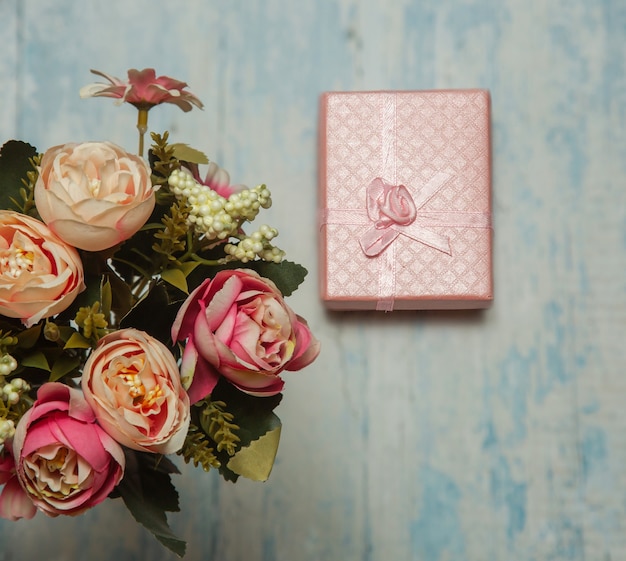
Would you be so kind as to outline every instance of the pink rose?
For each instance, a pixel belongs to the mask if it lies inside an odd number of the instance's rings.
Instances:
[[[98,504],[106,498],[123,477],[125,462],[123,450],[97,423],[93,412],[80,391],[61,383],[46,383],[39,389],[36,401],[21,419],[17,426],[13,442],[13,454],[20,483],[37,508],[51,516],[62,514],[77,515]]]
[[[89,251],[98,251],[109,248],[129,238],[143,226],[151,214],[155,204],[155,198],[150,169],[142,159],[109,142],[87,142],[80,144],[71,143],[51,148],[42,157],[39,177],[35,187],[35,204],[42,219],[60,238],[75,247]]]
[[[183,380],[189,387],[190,398],[193,403],[209,395],[221,375],[245,393],[256,396],[270,396],[281,392],[284,383],[279,374],[284,370],[299,370],[313,361],[319,353],[319,343],[312,335],[305,320],[295,314],[285,302],[282,295],[271,280],[260,277],[254,270],[220,270],[213,279],[208,279],[191,293],[177,314],[172,330],[172,340],[186,340],[181,369]]]
[[[137,450],[165,454],[176,452],[182,447],[190,421],[190,409],[189,398],[182,386],[178,367],[175,359],[166,346],[146,333],[135,329],[122,329],[103,337],[86,362],[82,378],[82,388],[88,402],[94,410],[100,424],[114,439],[126,446]]]
[[[0,314],[7,317],[18,318],[29,328],[40,320],[64,311],[84,288],[84,277],[82,263],[76,250],[68,245],[51,232],[45,224],[29,216],[12,211],[0,210]]]
[[[36,513],[36,508],[32,501],[20,485],[16,472],[14,460],[9,452],[5,447],[4,454],[0,453],[0,483],[3,487],[0,493],[0,517],[14,521],[23,518],[29,519],[34,517]]]

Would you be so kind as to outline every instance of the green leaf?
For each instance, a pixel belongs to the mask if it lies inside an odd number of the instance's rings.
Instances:
[[[231,471],[248,479],[256,481],[265,481],[269,478],[275,459],[279,445],[281,430],[280,420],[274,415],[278,424],[276,428],[269,431],[258,439],[253,441],[247,446],[239,450],[229,461],[227,466]]]
[[[106,319],[110,317],[112,302],[112,290],[110,280],[104,275],[101,280],[100,297],[101,307],[101,311],[104,315]]]
[[[64,343],[68,341],[77,331],[73,328],[69,326],[60,325],[58,327],[60,334],[60,338]]]
[[[179,160],[195,164],[208,164],[209,161],[206,155],[202,152],[189,146],[189,145],[182,143],[176,143],[169,145],[173,150],[174,157]]]
[[[31,368],[35,368],[43,370],[50,372],[51,370],[47,359],[44,353],[40,351],[36,351],[24,357],[20,361],[21,365],[27,367]]]
[[[271,279],[284,296],[290,296],[304,280],[308,272],[306,268],[299,264],[285,260],[278,264],[264,261],[254,261],[248,265],[262,276]]]
[[[282,394],[269,397],[256,397],[245,394],[224,380],[220,381],[212,393],[211,399],[226,402],[226,410],[234,415],[233,423],[237,424],[239,428],[236,433],[240,439],[238,453],[267,434],[274,432],[274,436],[269,438],[254,450],[257,455],[255,459],[251,453],[246,459],[243,455],[241,460],[231,463],[231,459],[224,451],[217,453],[221,466],[219,470],[221,475],[228,481],[235,481],[239,475],[257,480],[265,480],[269,474],[275,458],[281,426],[281,420],[272,412],[282,399]],[[240,469],[241,473],[235,470],[230,468]],[[262,459],[258,454],[263,454]]]
[[[185,273],[181,269],[172,268],[162,271],[161,276],[162,279],[181,291],[188,294],[188,289],[186,277]]]
[[[24,349],[28,349],[33,347],[37,342],[40,336],[42,328],[42,324],[40,323],[32,327],[20,332],[17,336],[18,340],[18,348]]]
[[[153,284],[146,296],[139,301],[120,321],[120,328],[132,327],[146,332],[167,345],[171,338],[171,328],[179,305],[170,305],[167,291],[164,283],[158,282]]]
[[[53,382],[58,380],[64,376],[75,370],[80,366],[81,362],[80,358],[76,357],[71,357],[63,353],[54,363],[51,370],[49,381]]]
[[[182,270],[186,277],[194,271],[200,264],[199,262],[195,261],[187,261],[182,263],[181,262],[180,269]]]
[[[127,283],[122,280],[115,273],[108,273],[105,276],[111,287],[111,311],[118,317],[123,317],[131,309],[133,301],[131,290]]]
[[[64,349],[86,349],[91,348],[92,345],[90,341],[78,332],[74,332],[67,341],[65,345],[64,344]]]
[[[60,314],[58,315],[59,323],[73,320],[77,312],[80,307],[90,307],[96,302],[100,300],[101,275],[84,275],[84,281],[86,288],[79,294],[70,307]]]
[[[203,265],[196,268],[192,273],[188,275],[188,284],[190,291],[200,285],[205,279],[214,277],[217,272],[224,269],[251,269],[255,271],[263,277],[268,278],[274,282],[281,293],[286,297],[292,294],[304,280],[308,272],[306,268],[299,264],[285,260],[278,264],[257,260],[245,264],[237,261],[218,266],[209,266]]]
[[[37,155],[37,149],[30,144],[16,140],[10,140],[3,145],[0,149],[0,208],[6,209],[17,208],[11,200],[22,201],[20,191],[24,186],[21,179],[27,179],[27,172],[34,171],[29,159]]]
[[[154,535],[157,540],[180,557],[184,556],[186,549],[186,543],[175,535],[168,525],[166,512],[179,511],[178,494],[171,481],[170,474],[174,471],[169,469],[167,461],[162,465],[163,457],[134,451],[126,449],[126,469],[124,478],[116,488],[127,507],[137,522],[141,524]]]

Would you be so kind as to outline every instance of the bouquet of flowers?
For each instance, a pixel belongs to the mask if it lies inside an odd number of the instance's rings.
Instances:
[[[108,81],[83,87],[81,97],[104,96],[134,105],[138,109],[139,155],[135,155],[110,142],[70,143],[50,148],[42,154],[25,142],[10,140],[0,150],[0,486],[0,517],[14,520],[33,517],[38,509],[49,516],[78,515],[109,498],[121,498],[134,517],[175,553],[184,556],[185,544],[169,529],[166,513],[179,510],[178,495],[170,477],[178,472],[172,454],[204,470],[217,469],[226,480],[235,482],[239,476],[265,481],[270,474],[278,446],[281,424],[274,411],[283,394],[282,372],[300,370],[318,357],[319,344],[304,321],[284,301],[303,281],[307,270],[289,260],[274,243],[278,230],[268,225],[249,226],[272,201],[267,186],[231,185],[229,174],[201,152],[183,143],[170,143],[168,134],[151,134],[151,146],[144,160],[144,136],[148,129],[148,111],[162,103],[174,103],[185,112],[203,105],[186,84],[146,69],[129,71],[127,82],[93,70]],[[208,166],[203,180],[198,169]]]

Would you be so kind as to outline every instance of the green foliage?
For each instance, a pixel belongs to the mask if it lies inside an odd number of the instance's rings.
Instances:
[[[32,199],[32,193],[28,192],[26,188],[29,183],[29,173],[34,173],[33,160],[37,155],[37,149],[24,141],[10,140],[0,147],[0,209],[12,209],[23,211],[23,207],[28,199]]]
[[[173,157],[181,161],[182,161],[194,164],[208,164],[210,159],[202,152],[189,146],[189,145],[181,143],[175,143],[170,145],[173,151]]]
[[[220,468],[220,463],[215,455],[213,446],[206,434],[200,428],[191,423],[184,443],[178,454],[181,455],[186,463],[192,462],[196,468],[199,464],[206,472],[213,468]]]
[[[79,369],[82,363],[81,357],[77,356],[71,356],[67,354],[61,354],[55,361],[51,369],[49,381],[51,382],[60,380],[63,377],[70,374],[79,374]]]
[[[282,400],[282,394],[268,397],[259,397],[251,396],[242,392],[226,381],[221,380],[212,393],[211,399],[226,403],[228,411],[234,416],[239,426],[238,435],[240,439],[240,447],[246,446],[271,430],[277,428],[280,424],[273,411]]]
[[[153,171],[152,180],[153,184],[158,185],[162,185],[166,183],[169,176],[174,170],[180,168],[180,163],[175,154],[175,150],[174,146],[168,144],[169,134],[166,130],[163,135],[156,133],[151,133],[151,137],[153,142],[149,155],[149,160]]]
[[[277,287],[285,297],[289,296],[296,291],[299,286],[304,280],[308,272],[306,268],[299,264],[286,260],[278,264],[262,261],[256,261],[250,264],[245,264],[262,276],[270,279],[275,283]]]
[[[170,474],[179,472],[172,462],[165,457],[147,453],[143,453],[126,449],[126,467],[124,477],[116,489],[134,518],[154,535],[158,541],[180,557],[184,556],[186,549],[186,543],[175,535],[170,528],[167,521],[167,512],[179,512],[178,494],[171,481]]]
[[[186,248],[189,228],[186,222],[190,210],[186,204],[177,201],[172,204],[169,210],[169,214],[165,214],[161,219],[163,228],[155,232],[154,237],[157,241],[152,245],[152,250],[161,256],[163,263],[179,263],[174,254],[184,252]]]
[[[171,327],[174,321],[180,303],[172,303],[167,289],[165,283],[161,282],[155,282],[150,287],[147,293],[120,321],[120,328],[133,327],[146,332],[167,345],[171,340]]]
[[[308,272],[306,268],[299,264],[286,260],[279,263],[272,263],[259,260],[251,262],[243,263],[236,261],[221,265],[199,265],[187,278],[190,291],[200,285],[205,279],[214,277],[217,272],[226,269],[250,269],[255,271],[260,275],[273,281],[284,296],[288,296],[295,292],[299,286],[304,280]]]
[[[228,467],[231,456],[235,455],[241,450],[271,431],[281,427],[280,419],[273,412],[283,398],[281,394],[269,397],[256,397],[245,394],[224,380],[220,380],[211,396],[211,401],[224,404],[221,408],[228,411],[237,422],[237,436],[239,440],[233,454],[229,454],[227,450],[217,451],[216,455],[221,464],[219,470],[224,479],[228,481],[236,481],[241,474],[235,472]]]
[[[218,452],[226,451],[229,456],[235,455],[237,444],[240,440],[236,433],[240,428],[237,424],[233,423],[234,415],[225,410],[226,404],[222,401],[216,401],[209,399],[202,412],[201,419],[201,424],[206,434],[210,436],[212,440],[216,442]]]
[[[22,349],[29,349],[35,346],[41,334],[42,330],[42,324],[37,324],[30,328],[25,329],[17,334],[18,343],[18,347]]]

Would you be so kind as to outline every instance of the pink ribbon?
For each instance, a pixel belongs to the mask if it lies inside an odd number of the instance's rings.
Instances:
[[[425,184],[413,197],[405,185],[391,185],[381,178],[374,179],[367,188],[366,195],[367,214],[373,226],[359,238],[359,242],[364,253],[369,257],[376,257],[388,247],[398,236],[403,235],[451,256],[449,238],[428,229],[416,222],[418,212],[427,202],[433,196],[441,189],[450,178],[448,174],[440,172]]]
[[[360,247],[365,255],[378,261],[378,298],[376,309],[382,311],[392,311],[394,303],[396,258],[393,242],[402,235],[448,255],[452,255],[449,237],[429,229],[433,227],[446,228],[491,228],[491,221],[489,213],[466,211],[428,211],[422,209],[454,176],[444,172],[438,172],[418,189],[410,188],[403,185],[393,185],[379,177],[371,181],[366,190],[365,208],[343,209],[325,209],[320,218],[320,225],[356,225],[369,227],[359,238]]]

